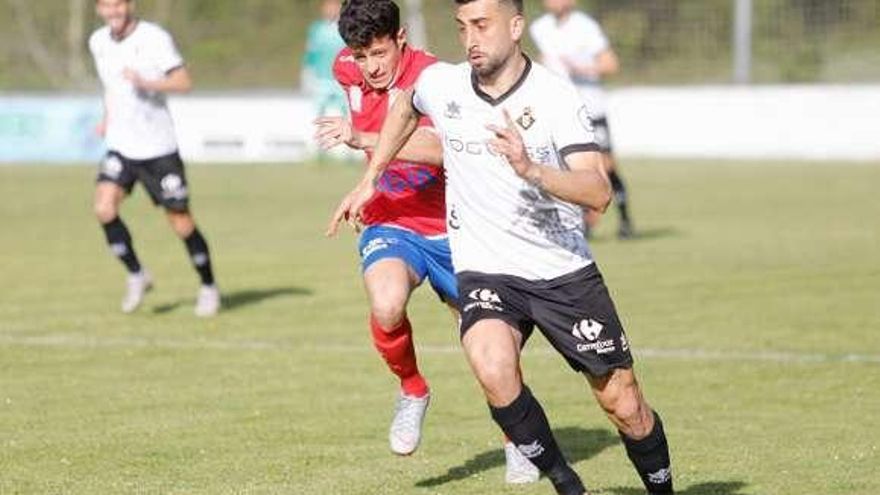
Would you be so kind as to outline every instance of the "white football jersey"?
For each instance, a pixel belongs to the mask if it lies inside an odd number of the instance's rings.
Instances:
[[[565,77],[570,77],[577,86],[581,95],[596,118],[600,118],[606,114],[605,97],[598,78],[584,78],[571,75],[562,60],[568,60],[578,63],[592,63],[599,54],[610,48],[609,41],[598,22],[588,15],[580,11],[572,11],[564,21],[559,22],[554,15],[547,13],[535,20],[530,27],[531,36],[542,55],[543,61],[549,69]]]
[[[417,82],[413,100],[415,109],[431,118],[442,139],[447,180],[447,225],[455,270],[512,275],[531,280],[552,279],[592,264],[592,256],[584,236],[583,212],[580,206],[562,201],[541,191],[516,175],[505,159],[489,148],[488,143],[494,136],[485,125],[505,126],[502,108],[507,110],[523,138],[530,156],[536,164],[565,169],[563,157],[572,152],[597,150],[587,110],[571,83],[553,74],[542,66],[529,61],[522,77],[506,94],[494,99],[480,90],[468,64],[437,63],[425,69]]]
[[[162,93],[138,90],[122,75],[126,67],[135,71],[145,80],[156,80],[162,78],[170,71],[185,64],[171,36],[158,25],[144,21],[137,21],[135,28],[127,37],[118,41],[112,38],[109,27],[103,27],[95,31],[89,39],[89,47],[94,59],[99,77],[104,87],[107,116],[106,144],[109,149],[117,151],[127,158],[142,160],[155,158],[172,153],[178,148],[172,119],[166,103],[166,96]]]

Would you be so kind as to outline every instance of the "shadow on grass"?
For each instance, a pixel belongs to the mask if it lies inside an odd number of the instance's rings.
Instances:
[[[685,236],[684,232],[675,227],[669,226],[664,227],[656,227],[640,229],[636,229],[631,238],[624,239],[619,242],[632,242],[647,241],[659,239],[676,238],[681,238]],[[609,235],[593,235],[589,240],[594,243],[599,243],[610,242],[618,239]]]
[[[233,311],[245,306],[258,303],[268,299],[287,296],[298,296],[311,295],[313,292],[309,289],[297,287],[278,287],[266,289],[248,289],[230,292],[222,294],[222,307],[221,312]],[[194,299],[185,299],[169,303],[156,306],[152,309],[154,314],[162,314],[169,313],[184,305],[194,305]]]
[[[696,484],[684,489],[676,489],[676,495],[746,495],[742,490],[748,485],[740,481],[727,481],[725,482],[708,482]],[[616,488],[608,488],[597,493],[613,495],[645,495],[644,488],[614,487]]]
[[[598,454],[605,449],[620,442],[618,436],[605,429],[586,429],[578,427],[566,427],[553,430],[554,434],[568,460],[573,464],[590,458]],[[505,465],[505,458],[503,450],[499,448],[485,451],[469,459],[460,465],[449,468],[445,474],[418,481],[415,486],[420,487],[435,487],[451,482],[465,479],[481,472]]]

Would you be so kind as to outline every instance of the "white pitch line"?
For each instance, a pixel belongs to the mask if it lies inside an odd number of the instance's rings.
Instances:
[[[108,348],[131,349],[210,350],[241,351],[267,351],[286,352],[298,350],[311,352],[330,353],[374,352],[370,345],[337,344],[319,345],[310,344],[298,345],[290,341],[195,339],[191,340],[179,339],[150,338],[133,336],[100,337],[78,334],[52,334],[39,336],[0,335],[0,345],[10,347],[48,347],[72,349],[103,349]],[[637,358],[686,361],[796,363],[833,363],[880,364],[880,354],[855,354],[806,353],[790,351],[777,351],[713,350],[690,348],[642,348],[634,350]],[[461,354],[461,348],[456,345],[420,345],[417,352],[428,354]],[[554,350],[545,348],[527,349],[524,353],[539,355],[557,355]]]

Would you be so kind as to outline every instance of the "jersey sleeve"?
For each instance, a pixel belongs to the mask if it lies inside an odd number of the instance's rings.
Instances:
[[[96,56],[97,50],[99,31],[94,31],[90,36],[87,43],[90,52],[93,58]]]
[[[317,62],[316,35],[317,27],[315,23],[313,23],[308,27],[304,54],[302,63],[303,69],[316,72]]]
[[[554,143],[559,154],[563,158],[569,154],[577,152],[600,151],[594,133],[589,109],[582,101],[575,88],[571,85],[560,80],[560,86],[555,93],[556,97],[553,102],[552,109],[555,117],[552,121],[551,128]]]
[[[160,70],[167,73],[184,65],[184,60],[179,52],[171,35],[167,32],[161,29],[157,29],[155,37],[154,60]]]
[[[429,68],[437,63],[438,59],[433,55],[426,52],[418,51],[416,55],[416,61],[414,62],[415,68],[418,72],[419,76],[416,81],[416,86],[421,75]],[[420,127],[433,127],[431,119],[423,112],[419,111],[422,115],[419,120],[418,125]],[[415,98],[415,89],[414,91],[413,98]]]
[[[436,62],[422,71],[414,86],[412,101],[413,108],[423,116],[430,117],[432,113],[432,96],[437,95],[436,82],[440,73],[442,64]]]
[[[545,54],[547,51],[547,47],[544,41],[545,37],[544,32],[545,31],[544,27],[546,24],[545,17],[541,17],[531,24],[529,28],[530,37],[538,50],[541,54]]]
[[[610,48],[610,43],[606,35],[598,22],[594,19],[587,17],[584,33],[592,52],[598,54]]]

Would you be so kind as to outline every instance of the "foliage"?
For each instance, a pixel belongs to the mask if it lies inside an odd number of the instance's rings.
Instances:
[[[176,36],[201,89],[292,88],[297,84],[306,28],[317,12],[317,0],[141,0],[138,5],[143,16],[167,25]],[[722,83],[731,80],[732,0],[589,0],[580,3],[602,22],[622,60],[623,70],[613,84],[681,84]],[[880,42],[880,0],[754,0],[754,78],[756,82],[836,82],[880,80],[880,69],[876,47]],[[51,65],[63,67],[71,56],[71,49],[60,34],[69,31],[70,7],[77,3],[90,11],[92,2],[79,0],[30,3],[25,0],[0,1],[0,90],[94,87],[95,82],[52,73]],[[423,0],[431,50],[447,60],[462,60],[451,15],[451,1]],[[55,64],[36,64],[33,50],[43,48]],[[33,28],[25,29],[13,5],[26,9]],[[540,12],[540,0],[528,0],[527,13],[533,16]],[[86,32],[99,25],[94,17],[87,15]],[[77,48],[84,51],[85,41]]]

